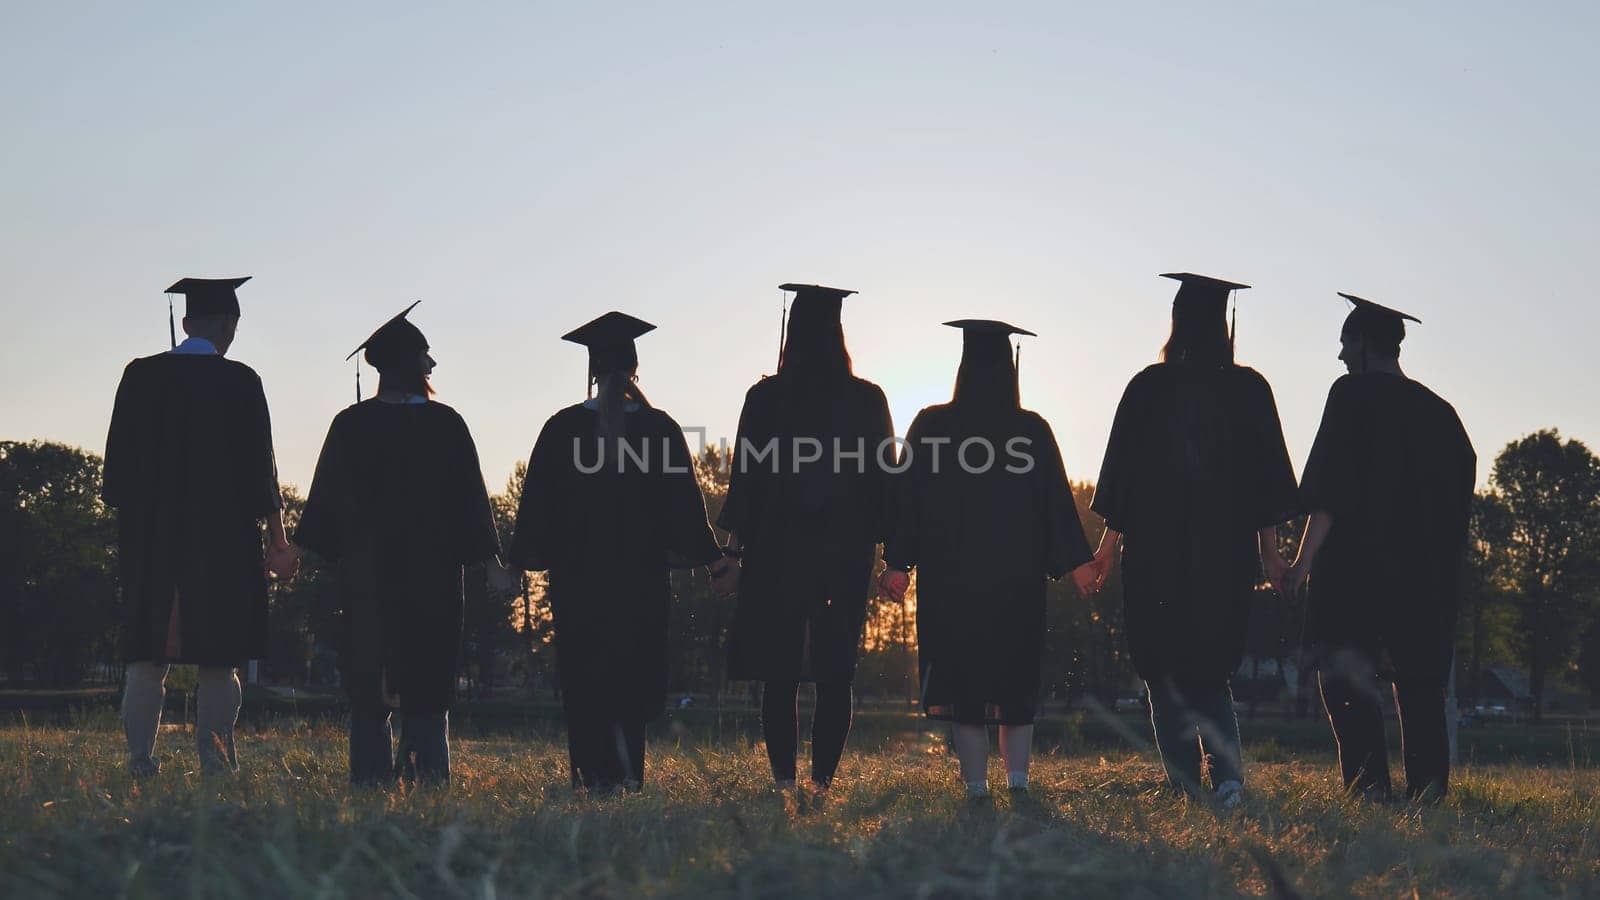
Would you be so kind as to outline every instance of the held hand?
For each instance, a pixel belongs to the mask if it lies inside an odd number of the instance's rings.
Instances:
[[[1109,542],[1105,542],[1097,551],[1091,565],[1095,574],[1095,579],[1093,583],[1093,590],[1097,592],[1102,589],[1109,575],[1113,561],[1113,547]]]
[[[887,597],[897,603],[902,603],[909,586],[910,578],[909,574],[898,569],[886,568],[880,576],[878,582],[881,595]]]
[[[1269,553],[1262,560],[1264,573],[1273,590],[1283,597],[1289,596],[1289,590],[1286,577],[1291,567],[1278,553]]]
[[[1303,589],[1310,575],[1310,566],[1303,562],[1297,562],[1289,567],[1284,577],[1284,584],[1283,591],[1290,596],[1297,594]]]
[[[303,553],[299,547],[291,543],[286,542],[269,546],[264,562],[264,574],[277,577],[281,581],[292,580],[298,573]]]
[[[1072,571],[1073,582],[1080,596],[1084,598],[1090,597],[1097,593],[1100,585],[1104,580],[1095,561],[1092,560]]]
[[[742,569],[738,560],[730,557],[724,557],[710,565],[711,585],[714,593],[720,598],[726,599],[736,593]]]

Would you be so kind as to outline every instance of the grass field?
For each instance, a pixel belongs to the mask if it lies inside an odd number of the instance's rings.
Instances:
[[[346,785],[342,735],[333,724],[274,723],[241,735],[241,776],[207,783],[195,775],[191,736],[172,730],[162,733],[163,774],[136,784],[124,773],[115,721],[102,714],[65,724],[0,726],[0,896],[191,897],[361,896],[440,897],[688,895],[699,896],[1179,896],[1257,894],[1337,896],[1600,896],[1600,771],[1580,766],[1466,766],[1449,801],[1433,808],[1362,804],[1338,796],[1330,755],[1293,756],[1271,745],[1256,746],[1246,808],[1220,816],[1203,804],[1177,802],[1161,792],[1155,759],[1133,752],[1047,753],[1037,760],[1031,794],[972,803],[959,796],[951,759],[936,736],[920,732],[880,741],[848,755],[834,794],[819,808],[771,793],[762,748],[739,742],[715,748],[671,736],[653,742],[647,789],[640,795],[588,800],[571,794],[559,732],[458,738],[451,791],[352,792]]]

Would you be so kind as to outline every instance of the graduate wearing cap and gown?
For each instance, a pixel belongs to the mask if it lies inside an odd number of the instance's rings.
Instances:
[[[1132,662],[1147,687],[1157,744],[1171,786],[1191,792],[1200,788],[1202,754],[1210,754],[1213,786],[1223,803],[1237,804],[1244,778],[1230,684],[1245,654],[1250,606],[1265,564],[1270,582],[1278,586],[1287,568],[1276,547],[1276,527],[1299,513],[1299,496],[1271,387],[1257,371],[1235,364],[1226,308],[1231,292],[1247,286],[1183,272],[1164,276],[1181,282],[1172,306],[1172,332],[1159,363],[1143,370],[1128,384],[1114,418],[1092,507],[1108,526],[1095,561],[1102,582],[1120,538],[1126,627]]]
[[[899,600],[905,592],[911,567],[918,572],[916,619],[923,708],[930,718],[952,722],[963,782],[974,796],[987,794],[988,725],[998,725],[1011,789],[1026,790],[1033,725],[1039,707],[1048,579],[1059,579],[1092,560],[1054,433],[1043,417],[1020,406],[1018,379],[1008,336],[1032,333],[1000,321],[962,320],[944,324],[963,329],[963,352],[951,402],[922,409],[908,429],[905,470],[897,476],[892,526],[883,551],[887,569],[879,580],[886,594]]]
[[[241,314],[236,291],[249,277],[218,279],[183,278],[167,290],[185,295],[184,340],[168,352],[133,360],[125,369],[117,393],[104,455],[103,499],[118,515],[123,657],[128,664],[123,711],[131,772],[152,775],[159,768],[153,756],[168,668],[175,663],[200,666],[196,736],[202,772],[219,773],[238,769],[232,734],[242,692],[234,668],[267,654],[267,567],[291,575],[296,561],[284,535],[269,413],[260,378],[248,365],[226,358]],[[271,542],[264,556],[262,521],[268,522]]]
[[[1347,790],[1385,799],[1391,790],[1382,708],[1390,679],[1399,709],[1408,797],[1438,799],[1447,792],[1450,760],[1445,696],[1451,671],[1458,610],[1463,591],[1470,510],[1476,475],[1476,454],[1453,406],[1401,370],[1398,359],[1406,322],[1418,319],[1359,297],[1341,294],[1354,305],[1342,328],[1340,358],[1350,370],[1333,384],[1302,478],[1302,499],[1311,516],[1289,584],[1296,587],[1310,578],[1308,637],[1316,649],[1323,698],[1339,748],[1339,761]]]
[[[621,312],[610,312],[563,337],[589,349],[589,381],[599,394],[555,413],[542,427],[530,459],[506,562],[525,571],[549,570],[547,595],[554,618],[554,638],[567,730],[573,786],[600,792],[641,788],[644,778],[645,725],[665,708],[671,568],[713,565],[722,573],[728,568],[711,529],[688,447],[678,424],[666,412],[651,406],[635,381],[638,359],[634,340],[655,327]]]
[[[878,386],[853,374],[840,319],[843,298],[856,292],[814,285],[784,284],[779,289],[796,292],[776,375],[762,378],[747,393],[739,422],[727,497],[717,521],[743,553],[739,595],[729,642],[728,678],[763,681],[762,727],[774,779],[783,788],[795,783],[798,736],[797,692],[801,681],[815,682],[811,778],[818,789],[830,785],[842,753],[852,717],[851,691],[877,547],[887,526],[889,475],[884,466],[894,464],[893,427],[885,395]]]
[[[352,783],[383,784],[397,775],[426,782],[449,783],[448,713],[455,694],[463,613],[463,567],[495,559],[500,548],[475,445],[465,422],[454,409],[433,399],[428,377],[434,367],[426,337],[407,317],[414,305],[384,325],[356,350],[381,374],[377,394],[340,411],[329,428],[295,537],[296,543],[336,564],[342,615],[341,665],[351,704],[349,760]],[[398,756],[393,753],[389,720],[393,702],[401,712],[403,735]]]

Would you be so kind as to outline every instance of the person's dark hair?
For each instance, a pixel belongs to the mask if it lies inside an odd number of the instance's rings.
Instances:
[[[1363,352],[1381,359],[1398,358],[1401,344],[1405,336],[1404,322],[1399,317],[1375,312],[1357,306],[1347,317],[1341,331],[1341,338],[1360,337],[1363,341]]]
[[[788,330],[777,372],[794,380],[805,382],[830,381],[851,375],[853,371],[852,362],[846,346],[842,325],[837,315],[818,305],[821,301],[795,304],[789,319]]]
[[[597,388],[598,415],[596,425],[596,436],[601,439],[601,453],[625,434],[626,405],[631,401],[645,407],[651,405],[635,381],[638,365],[636,349],[631,342],[623,348],[591,349],[589,373],[591,381]]]
[[[1014,364],[1009,340],[999,335],[996,339],[965,347],[959,367],[952,396],[952,404],[981,409],[1004,408],[1014,409],[1020,407],[1020,394],[1017,369]]]
[[[1234,349],[1225,318],[1176,303],[1173,310],[1171,333],[1161,352],[1161,362],[1179,363],[1205,367],[1222,367],[1234,363]]]

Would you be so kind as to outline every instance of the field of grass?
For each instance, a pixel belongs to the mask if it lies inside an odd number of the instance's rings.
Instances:
[[[1432,808],[1364,804],[1338,796],[1330,755],[1295,756],[1269,745],[1255,748],[1248,803],[1231,815],[1165,795],[1153,756],[1131,752],[1047,753],[1036,761],[1033,792],[976,803],[960,796],[952,760],[935,735],[915,732],[852,750],[825,805],[799,804],[770,790],[763,749],[740,740],[715,747],[671,732],[652,744],[645,793],[593,800],[571,794],[559,732],[457,738],[451,791],[354,792],[347,786],[342,733],[332,724],[284,721],[249,728],[239,742],[244,771],[238,778],[203,782],[193,770],[192,736],[168,729],[162,736],[163,774],[139,783],[125,775],[115,721],[103,713],[64,724],[0,725],[0,896],[191,897],[363,896],[442,897],[690,895],[695,896],[1188,896],[1249,894],[1337,896],[1600,896],[1600,770],[1571,766],[1466,765],[1446,803]]]

